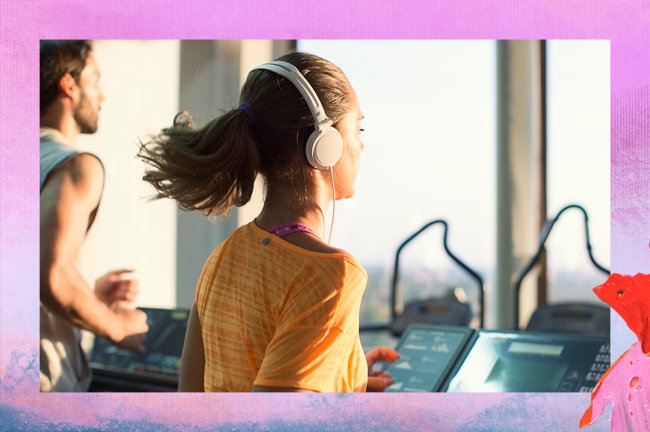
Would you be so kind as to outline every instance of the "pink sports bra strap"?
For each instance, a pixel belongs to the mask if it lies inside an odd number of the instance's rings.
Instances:
[[[287,223],[275,226],[267,230],[270,233],[282,238],[283,237],[293,233],[302,232],[310,234],[315,236],[320,239],[320,236],[310,228],[304,224],[296,222]]]

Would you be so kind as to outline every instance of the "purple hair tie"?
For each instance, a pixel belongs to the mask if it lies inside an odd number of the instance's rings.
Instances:
[[[249,127],[252,127],[254,123],[254,114],[252,108],[249,104],[245,103],[241,103],[237,109],[239,111],[243,111],[245,114],[247,118],[247,122]]]

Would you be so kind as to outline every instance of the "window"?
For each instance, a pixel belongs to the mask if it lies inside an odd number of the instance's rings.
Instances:
[[[387,322],[389,317],[390,287],[394,256],[401,242],[428,222],[438,218],[447,220],[450,228],[448,242],[453,252],[482,275],[488,283],[492,280],[495,266],[495,155],[496,151],[495,110],[495,43],[491,41],[298,41],[298,49],[318,55],[335,63],[346,73],[357,93],[365,116],[363,138],[366,148],[362,157],[355,198],[337,203],[332,243],[352,253],[368,271],[369,281],[362,305],[361,322]],[[441,227],[434,227],[413,241],[402,253],[400,269],[404,301],[423,296],[444,296],[449,288],[463,286],[473,304],[478,300],[478,292],[473,283],[444,253]]]
[[[551,41],[547,43],[548,144],[548,203],[549,217],[554,217],[561,208],[568,204],[575,203],[581,204],[588,211],[591,242],[595,259],[604,267],[609,268],[610,232],[610,65],[609,41]],[[571,210],[564,214],[555,227],[547,245],[549,302],[581,301],[600,302],[590,289],[602,283],[607,278],[590,263],[585,245],[583,216],[577,211]]]

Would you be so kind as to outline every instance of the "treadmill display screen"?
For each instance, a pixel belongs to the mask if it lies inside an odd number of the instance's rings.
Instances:
[[[532,343],[512,342],[508,348],[508,352],[512,353],[531,354],[537,354],[551,356],[559,356],[562,352],[564,347],[562,345],[558,345],[542,344]]]
[[[553,392],[559,385],[568,367],[566,363],[552,364],[542,360],[528,359],[498,358],[494,364],[485,381],[485,387],[497,391],[524,392],[533,386],[537,392]]]
[[[609,347],[607,339],[599,337],[543,333],[480,330],[475,334],[473,344],[459,361],[449,381],[447,391],[452,392],[587,392],[592,390],[598,380],[609,366]]]
[[[140,354],[118,348],[106,339],[101,337],[95,339],[91,357],[91,366],[96,369],[106,370],[138,375],[149,375],[161,377],[167,376],[174,379],[178,376],[182,349],[189,315],[189,310],[173,310],[146,308],[141,308],[147,315],[147,322],[149,326],[149,330],[145,337],[145,352]]]
[[[425,326],[413,325],[407,329],[397,348],[401,356],[399,360],[392,364],[387,369],[393,379],[394,384],[387,388],[385,392],[422,392],[439,391],[440,387],[457,358],[471,336],[472,330],[463,327]]]

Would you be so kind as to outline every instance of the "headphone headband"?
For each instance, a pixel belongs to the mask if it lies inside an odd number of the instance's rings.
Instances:
[[[314,122],[314,130],[308,138],[305,147],[305,155],[308,162],[313,168],[321,170],[331,169],[338,161],[341,156],[343,148],[343,141],[340,134],[332,125],[332,120],[328,118],[318,97],[309,83],[296,67],[288,62],[280,61],[274,61],[260,65],[253,70],[259,69],[271,71],[288,79],[299,91],[306,103],[312,115]]]
[[[259,66],[254,69],[269,70],[290,80],[302,95],[309,108],[314,119],[314,126],[316,130],[320,130],[325,126],[331,126],[332,122],[327,116],[321,103],[315,92],[307,80],[293,64],[279,60],[266,63]]]

